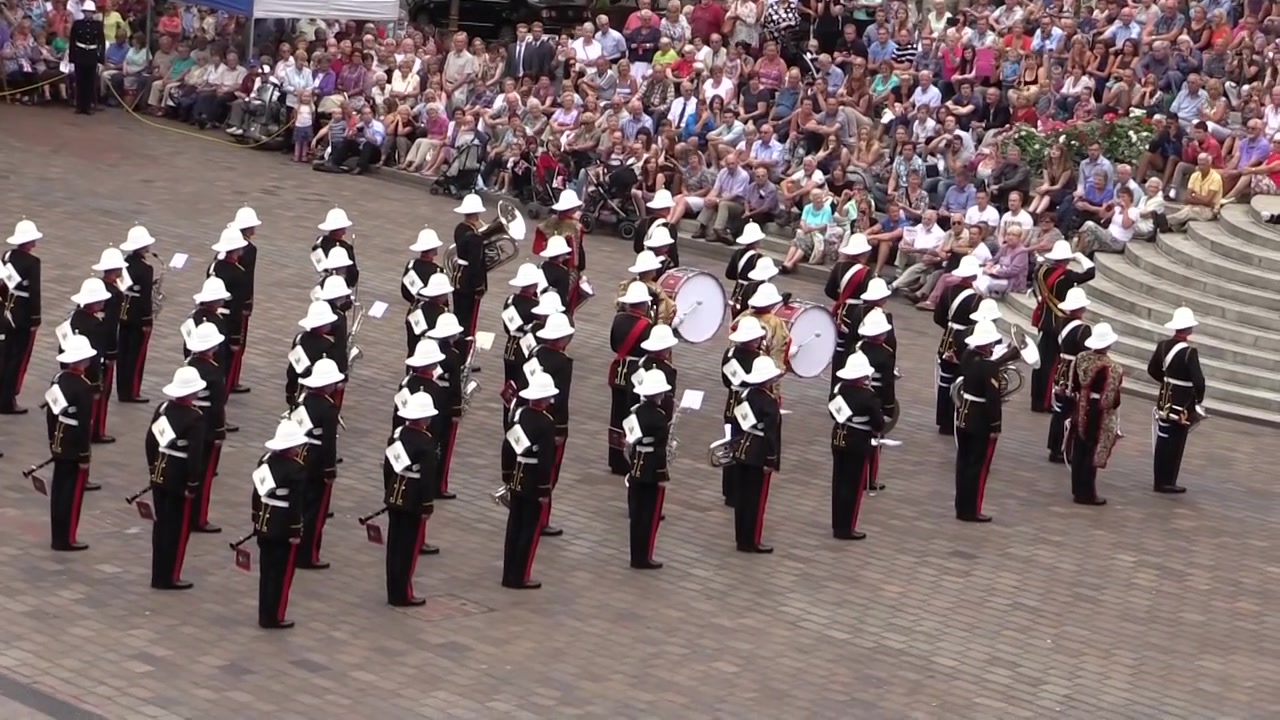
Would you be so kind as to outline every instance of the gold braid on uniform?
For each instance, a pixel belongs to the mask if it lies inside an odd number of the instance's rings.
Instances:
[[[1077,400],[1073,421],[1076,428],[1087,428],[1087,414],[1091,404],[1088,394],[1092,392],[1093,383],[1099,373],[1106,373],[1106,380],[1097,400],[1101,413],[1097,448],[1091,461],[1095,468],[1105,468],[1119,436],[1119,415],[1117,410],[1120,403],[1120,395],[1124,374],[1124,368],[1106,353],[1086,352],[1077,357],[1075,370],[1079,379],[1082,397]]]
[[[621,298],[626,292],[628,286],[633,282],[642,282],[649,290],[651,297],[648,315],[651,321],[662,324],[671,325],[676,315],[676,305],[669,295],[660,287],[656,280],[641,281],[635,278],[631,278],[623,281],[619,284],[617,297]]]
[[[771,358],[779,369],[789,368],[787,363],[790,340],[789,331],[785,323],[772,312],[758,314],[752,310],[747,310],[734,319],[732,327],[735,328],[743,317],[754,316],[761,324],[766,334],[760,343],[760,351]]]

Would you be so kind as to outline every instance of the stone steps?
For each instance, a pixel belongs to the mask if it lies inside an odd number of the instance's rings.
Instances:
[[[1187,236],[1196,244],[1203,246],[1213,253],[1238,263],[1274,273],[1280,273],[1280,251],[1272,251],[1232,235],[1221,224],[1196,222],[1188,225]]]
[[[1146,261],[1149,266],[1161,266],[1174,277],[1192,279],[1193,275],[1180,273],[1171,261],[1160,262],[1150,256],[1159,255],[1158,250],[1151,249],[1150,254],[1133,251],[1131,247],[1124,255],[1098,255],[1098,277],[1111,281],[1111,288],[1119,288],[1119,294],[1107,302],[1118,309],[1134,312],[1161,323],[1169,319],[1166,312],[1150,313],[1146,300],[1154,300],[1169,308],[1187,304],[1198,316],[1208,320],[1221,319],[1273,333],[1280,333],[1280,312],[1264,309],[1227,300],[1220,296],[1194,290],[1179,285],[1177,281],[1148,272],[1136,263]],[[1141,259],[1131,263],[1130,257],[1136,257],[1141,253]]]
[[[1189,267],[1152,244],[1138,242],[1129,245],[1122,258],[1105,257],[1105,273],[1124,276],[1127,280],[1133,277],[1132,269],[1137,268],[1159,279],[1150,290],[1174,297],[1173,302],[1179,302],[1178,298],[1191,293],[1213,298],[1204,314],[1234,319],[1227,315],[1218,315],[1213,311],[1214,307],[1227,311],[1233,310],[1232,306],[1242,306],[1262,312],[1268,311],[1276,328],[1280,330],[1280,294],[1235,280],[1228,280],[1207,275],[1204,271]],[[1182,300],[1199,313],[1203,311],[1189,300]],[[1200,251],[1201,261],[1211,256],[1208,252]]]
[[[1194,274],[1200,274],[1207,285],[1224,285],[1228,287],[1239,285],[1280,297],[1280,275],[1277,271],[1243,263],[1215,252],[1212,245],[1182,234],[1161,234],[1156,244],[1159,253],[1171,260],[1179,267]],[[1250,245],[1258,254],[1252,255],[1261,263],[1270,260],[1273,254]],[[1142,242],[1142,248],[1149,250],[1152,245]],[[1206,223],[1211,228],[1199,231],[1202,233],[1217,229]]]

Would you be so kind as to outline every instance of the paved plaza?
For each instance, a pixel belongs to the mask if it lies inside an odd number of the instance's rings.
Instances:
[[[0,418],[0,714],[12,718],[555,718],[1265,718],[1280,711],[1280,562],[1276,432],[1214,418],[1192,434],[1179,497],[1150,493],[1149,404],[1129,397],[1121,410],[1126,437],[1099,481],[1105,508],[1073,506],[1066,469],[1045,463],[1046,418],[1029,414],[1025,393],[1009,404],[984,508],[996,522],[971,526],[952,519],[952,440],[935,435],[932,420],[934,327],[928,316],[896,302],[904,415],[881,470],[889,489],[864,503],[861,544],[830,538],[827,382],[787,378],[783,466],[771,490],[764,534],[774,556],[735,553],[730,511],[721,505],[719,472],[705,466],[705,447],[721,433],[719,359],[724,339],[676,349],[680,387],[708,390],[708,407],[680,419],[681,444],[655,554],[667,567],[644,573],[628,569],[624,488],[605,468],[609,297],[632,259],[628,244],[603,235],[589,238],[589,273],[602,297],[582,309],[570,353],[576,360],[571,432],[554,514],[565,535],[541,542],[533,574],[544,589],[517,593],[499,587],[504,514],[488,497],[498,485],[501,359],[496,350],[481,357],[483,388],[462,427],[452,475],[459,499],[440,504],[427,536],[444,551],[419,562],[416,585],[427,606],[399,611],[385,605],[382,549],[367,543],[354,518],[379,506],[382,490],[380,464],[404,348],[398,281],[411,242],[424,221],[450,236],[453,203],[396,183],[313,173],[280,157],[156,129],[118,114],[86,117],[0,105],[4,227],[27,215],[43,230],[45,317],[22,402],[33,409],[54,369],[54,328],[102,247],[119,243],[135,220],[151,229],[163,257],[189,252],[192,262],[166,277],[167,306],[156,325],[143,393],[154,399],[181,359],[178,329],[211,256],[207,248],[241,203],[250,202],[261,216],[258,294],[243,376],[254,392],[232,397],[228,418],[242,427],[225,448],[210,515],[226,532],[192,538],[183,576],[197,585],[190,593],[148,590],[150,530],[122,500],[146,484],[142,434],[154,406],[112,404],[108,428],[121,442],[94,450],[92,476],[104,490],[87,495],[80,535],[93,549],[76,555],[50,552],[47,505],[19,473],[47,456],[41,415]],[[324,545],[327,572],[298,571],[289,608],[296,629],[274,634],[255,627],[256,576],[236,571],[226,543],[249,530],[250,471],[282,408],[286,353],[316,276],[306,258],[317,222],[336,202],[355,220],[363,303],[390,302],[387,318],[366,321],[359,343],[366,351],[347,392],[341,464]],[[497,331],[510,265],[494,273],[481,327]],[[686,240],[686,264],[722,274],[722,250]],[[792,276],[779,284],[801,298],[822,299],[818,282]]]

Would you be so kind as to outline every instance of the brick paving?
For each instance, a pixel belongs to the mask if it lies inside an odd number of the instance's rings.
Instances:
[[[628,570],[623,484],[605,471],[607,299],[585,306],[571,353],[577,360],[573,427],[555,512],[566,535],[541,542],[535,572],[544,589],[520,594],[499,587],[503,516],[487,496],[497,485],[499,358],[484,356],[483,389],[460,433],[453,478],[460,499],[442,505],[428,532],[444,552],[419,563],[417,588],[430,599],[424,608],[401,611],[383,605],[382,550],[366,543],[353,518],[380,502],[380,462],[393,385],[400,378],[403,341],[396,285],[409,243],[425,221],[451,232],[449,203],[400,184],[311,173],[280,158],[152,129],[117,114],[93,117],[0,106],[4,226],[29,214],[43,229],[46,317],[23,401],[33,407],[53,368],[53,328],[100,250],[140,220],[160,239],[159,253],[190,252],[192,265],[167,275],[169,305],[156,328],[144,391],[153,399],[180,359],[178,326],[210,255],[207,248],[240,203],[250,201],[267,224],[260,230],[259,296],[244,373],[253,394],[234,396],[229,417],[244,428],[227,443],[211,514],[227,533],[193,537],[184,574],[197,585],[190,593],[164,594],[148,590],[149,530],[121,499],[146,484],[141,433],[151,408],[114,404],[109,427],[120,443],[94,450],[93,476],[105,489],[87,496],[81,532],[90,552],[63,556],[49,552],[46,504],[19,478],[19,470],[44,458],[44,430],[36,415],[0,418],[5,483],[0,486],[0,713],[7,717],[74,717],[141,718],[992,718],[1019,717],[1272,718],[1280,704],[1280,555],[1276,550],[1275,432],[1216,419],[1191,438],[1181,498],[1150,494],[1147,404],[1128,398],[1121,412],[1127,433],[1100,485],[1112,504],[1097,510],[1071,505],[1066,470],[1044,462],[1044,419],[1011,402],[987,495],[990,526],[957,524],[951,515],[951,441],[934,434],[931,419],[933,326],[926,316],[897,304],[905,413],[881,472],[890,489],[864,504],[862,544],[830,539],[825,381],[789,379],[784,468],[771,493],[764,538],[779,549],[772,557],[734,553],[729,511],[719,503],[719,473],[704,466],[702,448],[720,433],[719,341],[677,349],[681,385],[709,390],[709,408],[680,420],[681,446],[656,552],[667,568],[651,574]],[[288,614],[300,625],[285,635],[255,628],[256,577],[235,571],[225,542],[248,529],[249,471],[281,408],[285,353],[315,277],[306,258],[317,220],[336,201],[355,219],[364,302],[390,301],[388,318],[367,321],[360,342],[366,353],[348,392],[340,474],[324,550],[332,570],[297,575]],[[632,257],[620,240],[590,238],[591,276],[602,290],[614,287]],[[501,284],[514,270],[500,270],[481,316],[483,326],[498,331]],[[690,242],[687,262],[720,274],[723,254]],[[799,297],[821,298],[817,283],[788,277],[780,283]]]

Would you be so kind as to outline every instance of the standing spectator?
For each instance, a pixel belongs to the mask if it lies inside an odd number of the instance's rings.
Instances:
[[[727,38],[729,45],[734,46],[744,43],[749,47],[755,48],[758,44],[760,37],[760,25],[762,14],[762,0],[729,0],[725,23],[721,26],[730,25]]]
[[[688,21],[692,38],[698,38],[705,42],[709,43],[713,35],[718,34],[722,31],[726,16],[725,11],[717,0],[699,0],[689,14]]]
[[[652,12],[647,9],[643,9],[632,16],[637,18],[637,25],[632,29],[626,31],[624,35],[628,45],[628,58],[632,66],[633,73],[644,83],[649,75],[654,56],[661,43],[662,35],[658,27]],[[650,0],[642,0],[642,4],[648,4]]]
[[[449,107],[464,107],[466,103],[466,96],[474,79],[478,76],[479,71],[478,60],[467,51],[467,34],[459,32],[453,35],[452,48],[444,62],[441,78],[444,95]]]
[[[692,42],[692,34],[690,26],[683,14],[683,9],[679,0],[668,0],[665,13],[659,24],[659,30],[662,36],[669,39],[673,48],[682,48]]]

